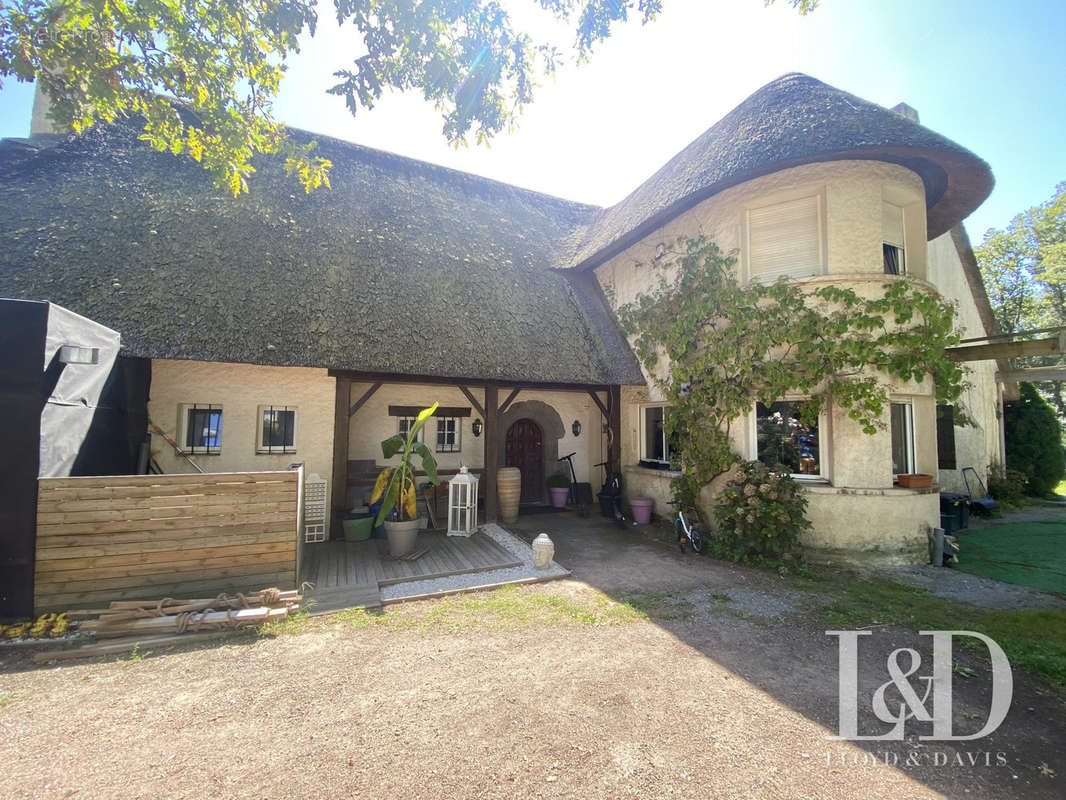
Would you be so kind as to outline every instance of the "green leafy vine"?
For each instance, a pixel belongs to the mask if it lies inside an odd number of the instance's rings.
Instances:
[[[730,445],[730,425],[749,413],[756,401],[769,404],[792,394],[806,398],[800,404],[802,419],[813,424],[830,400],[869,435],[884,427],[883,414],[892,384],[933,378],[937,402],[955,404],[964,388],[962,368],[944,352],[960,341],[954,325],[954,307],[914,280],[891,277],[870,298],[844,285],[780,281],[742,285],[735,275],[736,260],[703,235],[678,238],[671,247],[661,246],[654,262],[635,266],[656,271],[651,290],[618,308],[620,322],[645,368],[672,407],[664,424],[685,468],[673,484],[674,498],[687,505],[695,505],[701,489],[740,460]],[[961,409],[956,411],[956,421],[966,422]]]

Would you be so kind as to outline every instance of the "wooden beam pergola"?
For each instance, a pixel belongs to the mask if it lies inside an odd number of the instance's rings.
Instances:
[[[1026,381],[1030,382],[1051,381],[1066,381],[1066,366],[1058,365],[1057,366],[1039,367],[1002,371],[996,373],[996,380],[1003,382],[1017,382]]]
[[[331,507],[334,512],[343,511],[347,504],[347,493],[350,407],[352,382],[345,378],[336,378],[335,415],[333,445],[333,461]],[[331,517],[330,524],[331,530],[334,522]]]
[[[498,402],[498,388],[494,386],[485,386],[484,418],[484,484],[483,491],[485,518],[486,522],[493,522],[497,520],[497,488],[499,425]]]
[[[382,386],[384,382],[377,382],[368,388],[356,403],[350,406],[348,413],[349,417],[354,416],[362,407]]]
[[[954,361],[963,362],[1006,359],[1025,357],[1059,355],[1066,354],[1066,328],[1014,333],[968,340],[962,346],[946,349],[946,355]],[[1046,333],[1056,331],[1056,336],[1038,338],[1027,338],[1039,333]],[[986,342],[982,344],[967,344],[967,342]]]

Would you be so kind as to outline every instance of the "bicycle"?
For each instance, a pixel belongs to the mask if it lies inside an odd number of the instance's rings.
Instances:
[[[670,504],[677,507],[677,516],[674,523],[675,533],[677,534],[679,547],[682,553],[686,553],[686,541],[695,553],[702,554],[706,548],[706,535],[696,513],[696,522],[690,523],[685,517],[679,503],[673,500]]]
[[[622,510],[622,490],[623,480],[620,474],[608,471],[608,462],[601,462],[593,466],[604,468],[605,480],[601,492],[609,497],[611,502],[611,513],[603,515],[613,517],[617,525],[623,529],[628,527],[628,521]]]

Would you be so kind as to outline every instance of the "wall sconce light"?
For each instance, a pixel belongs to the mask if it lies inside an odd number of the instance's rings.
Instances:
[[[580,421],[575,419],[572,425],[572,432],[575,438],[580,435],[582,428]]]
[[[479,419],[475,419],[472,424],[472,432],[475,438],[480,436],[482,432],[483,428],[483,422]]]

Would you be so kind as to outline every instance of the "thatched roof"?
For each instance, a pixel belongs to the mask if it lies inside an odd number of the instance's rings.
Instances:
[[[320,154],[333,160],[332,187],[305,194],[274,160],[260,161],[250,195],[235,200],[217,191],[199,166],[148,149],[130,127],[98,126],[83,136],[43,142],[7,141],[0,150],[0,194],[6,211],[0,219],[0,296],[53,301],[123,333],[124,352],[137,356],[307,366],[420,375],[581,384],[642,383],[640,369],[595,285],[550,267],[561,262],[557,244],[594,212],[592,208],[376,150],[318,137]]]
[[[120,331],[127,353],[138,356],[325,367],[373,372],[575,384],[643,383],[639,367],[593,279],[567,267],[589,268],[602,262],[702,200],[732,185],[799,164],[844,159],[875,159],[907,166],[922,177],[926,188],[930,239],[951,228],[984,200],[993,185],[989,167],[972,153],[907,118],[803,75],[792,73],[763,87],[681,152],[621,203],[606,209],[575,203],[410,159],[320,136],[320,154],[333,161],[333,188],[304,195],[275,159],[260,159],[250,195],[234,200],[215,189],[199,166],[148,149],[127,126],[99,126],[83,136],[0,141],[0,296],[53,301]]]
[[[599,213],[583,233],[570,265],[589,268],[605,261],[701,201],[739,183],[790,167],[817,162],[858,159],[883,161],[908,167],[921,176],[926,189],[929,239],[942,235],[979,206],[992,190],[993,180],[989,165],[963,147],[897,113],[797,72],[781,77],[762,87],[679,153],[620,203]]]

